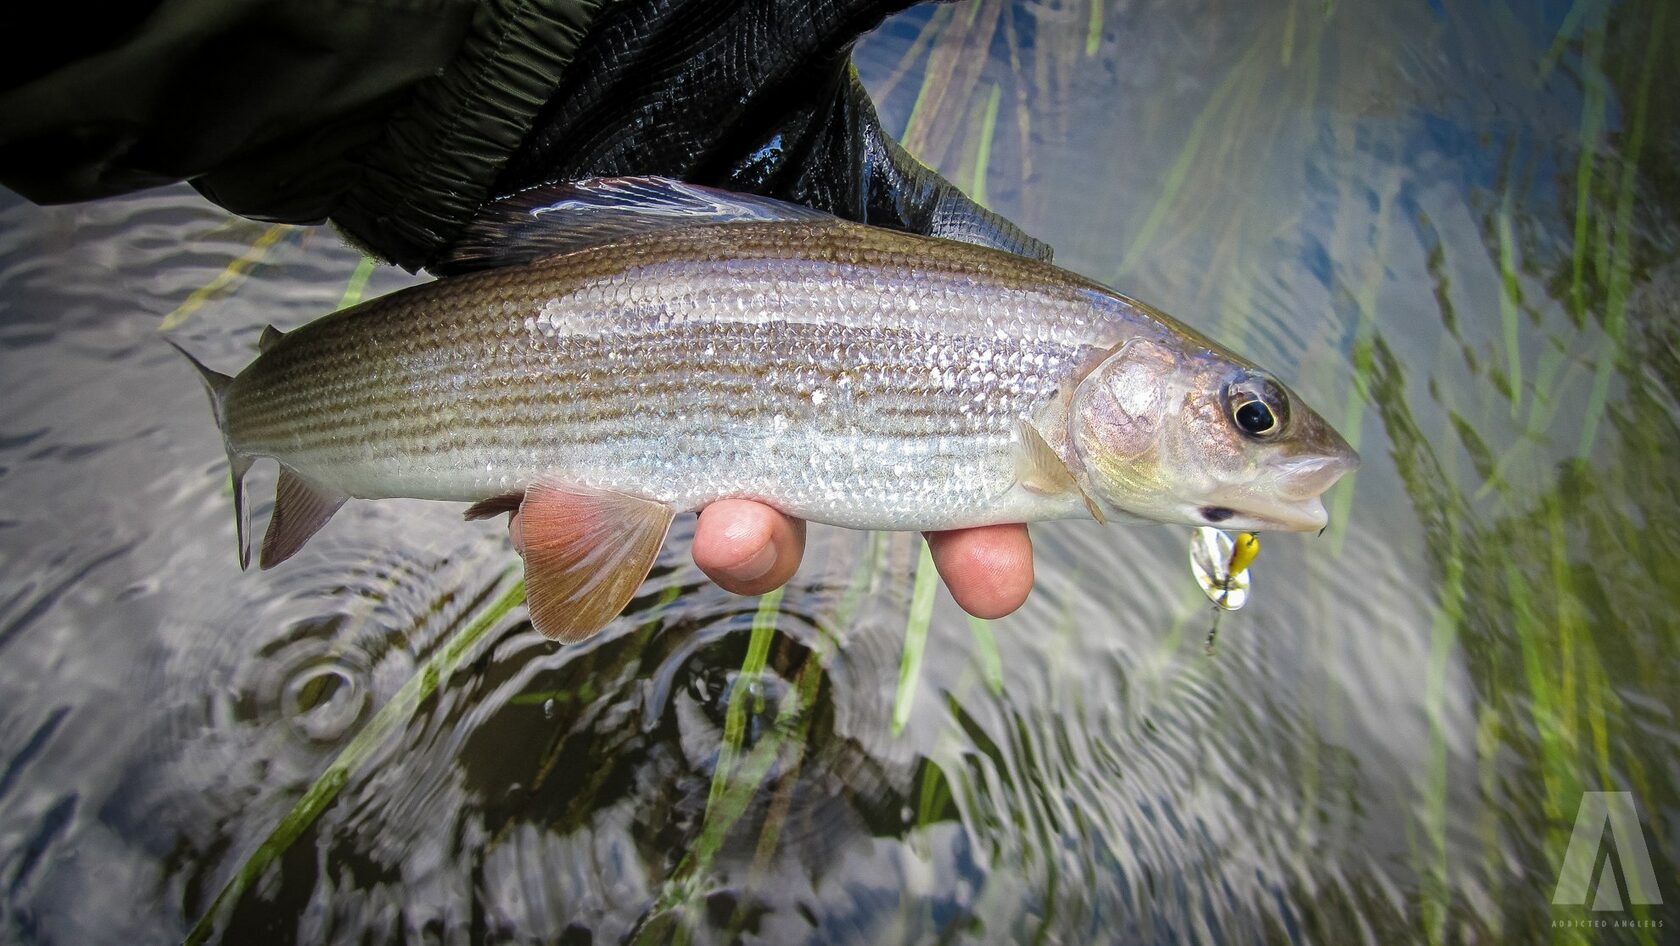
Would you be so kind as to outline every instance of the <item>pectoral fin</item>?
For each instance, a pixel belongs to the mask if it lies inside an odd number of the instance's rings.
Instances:
[[[1045,495],[1076,493],[1098,523],[1106,524],[1107,518],[1100,508],[1086,492],[1061,458],[1031,424],[1021,420],[1017,429],[1021,450],[1018,460],[1017,478],[1021,484],[1031,491]]]
[[[330,519],[349,497],[342,492],[312,483],[282,465],[277,486],[274,508],[261,548],[259,567],[265,570],[280,564],[296,553]]]
[[[524,545],[527,604],[533,625],[548,638],[570,643],[584,640],[599,632],[623,610],[648,574],[675,516],[671,506],[623,493],[540,481],[527,488],[521,510]]]

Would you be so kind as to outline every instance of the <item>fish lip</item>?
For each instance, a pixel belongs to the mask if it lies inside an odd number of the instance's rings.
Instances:
[[[1359,453],[1343,441],[1341,450],[1336,454],[1328,459],[1330,463],[1334,464],[1339,476],[1357,471],[1362,466],[1362,460]]]
[[[1361,463],[1357,453],[1348,449],[1337,453],[1294,460],[1284,467],[1276,477],[1280,494],[1289,501],[1305,501],[1320,497],[1331,488],[1344,476],[1357,470]]]
[[[1316,532],[1328,525],[1329,517],[1321,498],[1316,495],[1309,499],[1297,502],[1281,502],[1256,506],[1251,497],[1249,503],[1233,505],[1238,513],[1262,524],[1262,531]]]
[[[1316,532],[1328,525],[1329,517],[1322,495],[1358,464],[1356,459],[1351,462],[1345,456],[1322,456],[1298,461],[1270,482],[1270,488],[1249,487],[1221,491],[1210,504],[1234,510],[1237,514],[1230,522],[1217,524],[1220,528],[1260,531]]]
[[[1300,459],[1288,465],[1277,479],[1278,491],[1275,498],[1251,495],[1245,498],[1258,505],[1257,518],[1276,523],[1280,531],[1317,532],[1328,526],[1329,516],[1322,497],[1344,476],[1358,469],[1360,461],[1359,455],[1344,443],[1336,451]]]

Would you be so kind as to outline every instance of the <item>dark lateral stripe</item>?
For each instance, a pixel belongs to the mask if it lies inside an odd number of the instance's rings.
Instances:
[[[308,398],[294,397],[244,421],[243,436],[255,440],[272,440],[303,433],[306,442],[324,434],[331,440],[407,427],[437,428],[457,425],[475,418],[485,423],[545,422],[559,424],[613,421],[637,415],[712,414],[715,420],[751,421],[756,411],[766,420],[776,411],[820,417],[842,406],[871,415],[876,423],[891,419],[922,419],[951,415],[987,388],[980,371],[949,369],[958,379],[950,390],[928,383],[934,368],[920,364],[858,372],[846,402],[837,402],[825,413],[809,403],[813,389],[835,398],[834,382],[812,384],[780,364],[757,369],[743,363],[727,374],[713,367],[699,372],[674,362],[636,376],[582,384],[531,377],[513,366],[453,383],[454,372],[439,371],[403,386],[370,379],[355,385],[337,385],[311,404]],[[1001,379],[1031,396],[1043,383],[1024,376]],[[1009,399],[1007,395],[988,391],[988,396]]]

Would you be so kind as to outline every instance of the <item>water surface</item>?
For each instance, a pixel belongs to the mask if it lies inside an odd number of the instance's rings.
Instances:
[[[352,502],[297,559],[270,573],[238,573],[225,462],[198,383],[158,328],[228,371],[249,361],[264,323],[287,328],[414,278],[365,265],[330,233],[233,220],[181,186],[91,205],[43,210],[0,195],[0,941],[83,944],[180,941],[207,912],[221,942],[1147,942],[1672,941],[1680,902],[1679,498],[1674,473],[1680,376],[1680,102],[1673,81],[1680,11],[1650,3],[983,2],[910,11],[859,44],[857,68],[912,151],[1058,249],[1060,263],[1162,307],[1279,373],[1358,445],[1366,464],[1331,495],[1333,525],[1322,537],[1266,537],[1250,606],[1219,623],[1189,576],[1186,529],[1035,525],[1040,581],[1026,609],[991,625],[967,620],[932,580],[918,538],[813,529],[813,552],[785,595],[741,600],[706,584],[688,559],[686,518],[627,614],[589,644],[558,648],[533,632],[518,605],[517,562],[499,525],[463,523],[453,505]],[[1594,862],[1594,886],[1617,884],[1622,910],[1552,904],[1583,791],[1631,792],[1665,903],[1629,903],[1627,846]]]

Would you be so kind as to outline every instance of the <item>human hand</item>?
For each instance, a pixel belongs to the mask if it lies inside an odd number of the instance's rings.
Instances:
[[[730,499],[714,503],[702,509],[694,534],[692,552],[696,564],[713,582],[737,595],[759,595],[786,584],[798,568],[805,544],[806,522],[785,515],[764,504],[747,500]],[[1025,525],[1007,524],[926,534],[936,567],[959,606],[976,617],[991,619],[1005,616],[1022,606],[1034,581],[1030,538]],[[510,538],[523,554],[523,535],[518,512],[509,521]]]

